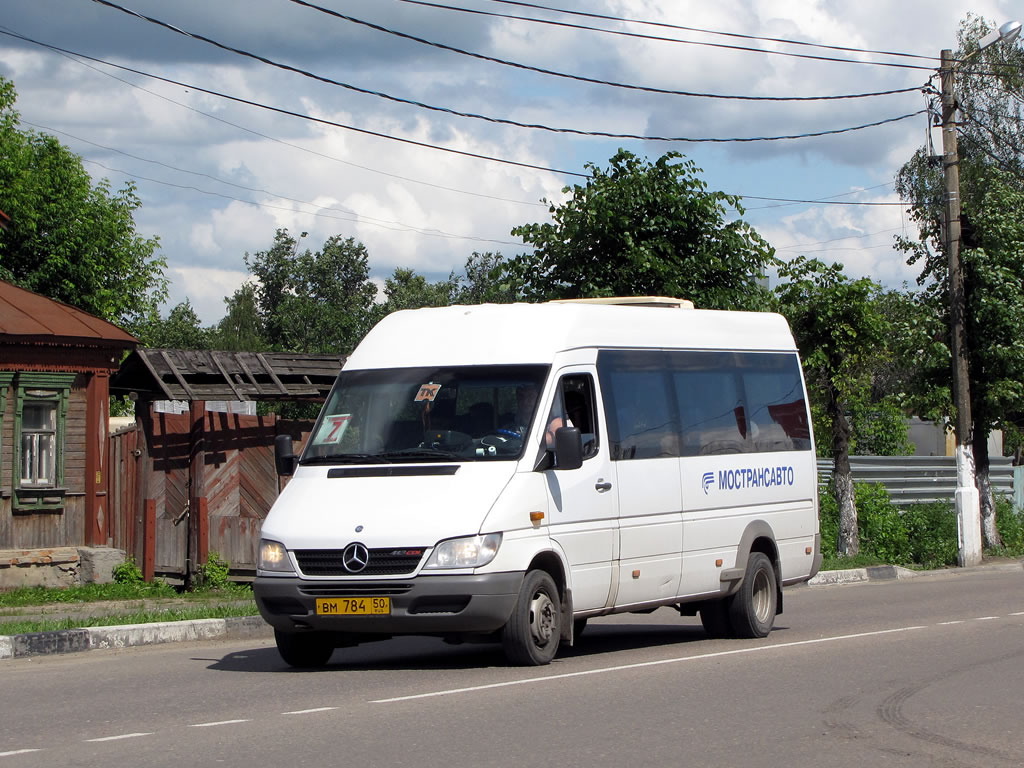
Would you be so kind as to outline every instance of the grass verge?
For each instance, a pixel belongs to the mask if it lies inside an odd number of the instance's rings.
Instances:
[[[57,604],[75,604],[119,600],[134,600],[170,598],[200,602],[204,601],[228,599],[232,600],[247,599],[253,595],[249,585],[232,585],[223,589],[182,592],[163,582],[142,582],[134,583],[89,584],[64,588],[24,587],[0,592],[0,608],[11,608],[29,606]]]
[[[257,615],[258,611],[253,600],[249,604],[241,605],[218,604],[178,607],[162,610],[147,610],[111,615],[13,621],[0,621],[0,635],[11,635],[91,627],[125,625],[213,618],[243,617]]]

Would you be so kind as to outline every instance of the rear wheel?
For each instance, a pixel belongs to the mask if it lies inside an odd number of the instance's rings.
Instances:
[[[767,637],[773,626],[777,608],[777,583],[775,570],[769,558],[761,552],[753,552],[748,559],[744,578],[739,590],[732,598],[729,607],[729,622],[736,637],[745,638],[754,638]]]
[[[558,649],[561,631],[561,609],[558,589],[552,577],[545,571],[535,570],[527,573],[522,585],[515,608],[502,631],[502,642],[506,656],[511,663],[523,666],[535,666],[548,664],[554,657]]]
[[[329,636],[315,633],[287,633],[275,629],[275,639],[280,656],[288,665],[298,668],[309,668],[325,666],[336,648]]]

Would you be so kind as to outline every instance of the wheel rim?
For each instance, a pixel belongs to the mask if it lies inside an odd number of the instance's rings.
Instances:
[[[770,580],[767,571],[760,568],[755,575],[752,586],[752,605],[755,616],[758,622],[763,624],[771,619],[772,603],[773,598]]]
[[[530,603],[530,629],[532,638],[538,647],[542,647],[548,644],[553,638],[557,628],[557,618],[554,603],[545,592],[537,592]]]

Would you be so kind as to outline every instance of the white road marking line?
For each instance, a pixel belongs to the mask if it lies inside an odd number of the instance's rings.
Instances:
[[[12,756],[22,754],[37,752],[42,751],[41,749],[31,748],[33,749],[23,749],[0,752],[0,757]]]
[[[113,736],[104,737],[89,739],[85,740],[88,742],[102,742],[119,740],[153,735],[153,732],[137,732],[135,733],[131,733]]]
[[[1024,612],[1015,612],[1008,615],[1015,616],[1024,616]]]
[[[188,727],[211,727],[231,724],[235,724],[248,722],[252,721],[249,719],[235,719],[231,720],[220,721],[192,724]]]
[[[996,620],[1000,618],[1002,618],[998,616],[988,616],[984,617],[978,617],[972,620],[979,621],[983,621]]]
[[[329,707],[323,707],[301,710],[285,712],[281,713],[283,715],[297,715],[321,712],[325,711],[329,711],[337,709],[338,707]]]
[[[590,675],[602,674],[649,667],[708,659],[742,654],[764,652],[778,649],[878,636],[915,630],[926,629],[926,626],[912,626],[900,628],[853,634],[802,641],[736,649],[710,653],[594,669],[497,683],[375,700],[368,702],[376,704],[392,703],[514,686],[546,682]]]
[[[944,626],[962,624],[966,622],[963,620],[953,620],[955,621],[939,622],[937,626]]]

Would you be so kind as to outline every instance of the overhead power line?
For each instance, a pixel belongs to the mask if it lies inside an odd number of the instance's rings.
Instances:
[[[534,18],[452,6],[426,0],[397,0],[400,2],[443,10],[482,16],[501,18],[537,23],[566,28],[597,32],[630,38],[751,52],[763,54],[831,62],[877,66],[904,69],[931,71],[936,67],[889,62],[868,61],[790,52],[704,41],[696,41],[589,26],[553,20]]]
[[[409,183],[469,196],[534,207],[548,207],[542,203],[505,197],[447,186],[385,171],[346,160],[260,132],[246,126],[238,124],[196,108],[120,77],[79,59],[74,55],[60,51],[52,51],[73,62],[116,81],[169,103],[225,125],[286,147],[352,168],[356,168],[377,175]],[[0,31],[7,29],[0,26]]]
[[[274,106],[154,74],[42,42],[8,30],[0,29],[0,34],[23,40],[57,52],[64,53],[183,88],[280,114],[362,134],[410,145],[439,151],[459,156],[499,163],[516,167],[580,178],[590,178],[589,174],[564,170],[437,145],[366,129]]]
[[[351,209],[321,205],[312,201],[294,198],[265,189],[246,186],[202,172],[186,169],[160,161],[147,158],[91,141],[67,132],[30,122],[22,118],[21,123],[41,130],[59,134],[103,150],[182,173],[201,177],[245,191],[268,195],[274,198],[298,204],[311,206],[324,211],[333,211],[349,215],[355,218],[329,217],[345,220],[372,224],[392,229],[399,228],[427,235],[467,240],[476,240],[513,245],[519,244],[509,241],[501,241],[445,232],[441,230],[428,230],[398,221],[375,218]],[[284,207],[250,201],[190,186],[180,185],[144,177],[136,177],[127,171],[109,168],[93,160],[87,160],[107,169],[127,176],[185,189],[189,189],[210,195],[215,195],[242,202],[284,210],[291,210]],[[323,215],[315,212],[299,211],[311,215]]]
[[[939,61],[939,57],[928,56],[899,52],[832,45],[782,38],[770,37],[706,29],[663,22],[625,18],[611,15],[557,8],[516,0],[489,0],[492,2],[507,5],[523,7],[575,16],[585,17],[633,24],[700,33],[733,38],[770,42],[829,50]]]
[[[738,137],[701,137],[663,136],[593,131],[526,123],[474,113],[469,113],[394,96],[383,92],[363,88],[289,65],[277,62],[263,56],[219,42],[203,35],[184,30],[174,25],[106,0],[92,0],[92,2],[111,8],[190,38],[198,40],[235,54],[256,60],[273,67],[298,74],[322,82],[394,102],[455,116],[486,121],[491,123],[558,133],[604,138],[687,143],[741,143],[792,140],[842,134],[900,121],[921,114],[924,110],[848,127],[803,133],[772,136]]]
[[[576,75],[503,59],[455,47],[409,34],[364,20],[303,0],[288,0],[290,2],[351,23],[424,45],[501,65],[574,81],[623,89],[666,95],[729,100],[784,102],[836,100],[868,98],[920,91],[923,86],[918,86],[874,92],[835,95],[803,96],[736,95],[689,91],[630,84]]]

